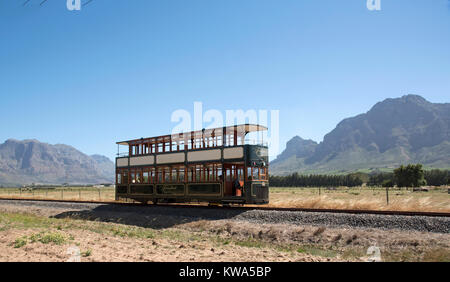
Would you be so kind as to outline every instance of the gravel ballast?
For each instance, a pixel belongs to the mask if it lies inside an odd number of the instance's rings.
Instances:
[[[223,219],[245,221],[256,223],[286,223],[298,225],[309,225],[339,227],[392,229],[409,230],[440,233],[450,233],[450,218],[444,217],[411,216],[395,215],[353,214],[340,213],[260,210],[244,209],[204,208],[193,208],[170,206],[158,206],[152,205],[146,206],[111,204],[102,204],[67,202],[56,202],[9,200],[0,200],[0,206],[18,206],[28,209],[51,210],[52,216],[56,218],[72,217],[84,219],[123,223],[155,228],[163,228],[175,225],[198,220],[218,220]]]

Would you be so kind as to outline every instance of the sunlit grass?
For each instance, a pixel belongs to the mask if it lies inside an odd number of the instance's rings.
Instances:
[[[276,207],[315,208],[340,209],[373,210],[423,211],[446,212],[450,212],[450,196],[445,188],[430,188],[428,192],[414,192],[411,190],[390,188],[388,196],[390,201],[387,204],[386,188],[380,188],[361,187],[351,188],[337,188],[333,190],[314,188],[270,188],[270,197],[269,206]]]
[[[277,207],[346,209],[371,210],[427,211],[442,212],[450,212],[450,195],[447,187],[438,188],[434,187],[428,188],[428,192],[413,192],[412,189],[407,189],[389,188],[389,203],[387,203],[386,189],[378,187],[337,187],[333,188],[303,187],[281,188],[283,187],[271,187],[269,197],[269,207]],[[89,187],[58,187],[49,189],[34,189],[4,188],[0,189],[0,198],[50,199],[58,200],[103,201],[111,202],[115,200],[115,193],[114,188],[110,187],[99,188]]]

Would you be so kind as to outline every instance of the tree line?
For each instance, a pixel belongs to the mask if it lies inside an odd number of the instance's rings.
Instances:
[[[396,169],[391,173],[382,173],[370,175],[369,180],[367,183],[368,186],[374,186],[393,187],[395,184],[399,187],[416,187],[426,185],[435,186],[450,185],[450,170],[439,170],[441,169],[424,170],[421,164],[410,164],[404,167],[403,165]]]
[[[325,175],[321,174],[299,175],[298,173],[294,173],[287,176],[269,176],[269,185],[276,187],[317,187],[340,186],[346,186],[350,187],[359,186],[363,184],[362,178],[352,174],[342,175]]]
[[[285,176],[269,176],[269,183],[271,187],[321,187],[344,186],[351,187],[359,186],[365,183],[369,186],[390,187],[396,186],[401,187],[417,187],[427,185],[435,186],[450,185],[450,170],[442,170],[438,169],[424,170],[422,164],[410,164],[405,166],[401,166],[397,168],[392,172],[370,173],[372,174],[362,173],[354,173],[343,175],[335,175],[315,174],[303,175],[296,173]]]

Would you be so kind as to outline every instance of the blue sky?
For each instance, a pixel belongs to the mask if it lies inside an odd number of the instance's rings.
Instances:
[[[280,111],[280,141],[282,145],[295,135],[319,141],[343,119],[366,111],[377,102],[389,97],[397,97],[410,93],[421,95],[431,102],[449,102],[450,84],[450,5],[448,0],[381,0],[381,11],[368,11],[365,0],[149,0],[94,0],[79,11],[67,11],[66,0],[49,0],[40,7],[40,0],[32,0],[23,7],[24,0],[0,0],[0,80],[1,110],[0,143],[10,138],[21,139],[37,139],[44,142],[69,144],[88,154],[100,153],[112,158],[117,150],[116,141],[141,137],[167,134],[175,124],[170,119],[172,111],[179,109],[193,110],[193,101],[202,101],[204,110],[217,109],[223,112],[228,109],[276,109]]]

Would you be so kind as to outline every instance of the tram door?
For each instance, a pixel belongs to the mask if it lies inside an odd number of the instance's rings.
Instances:
[[[244,165],[242,164],[224,164],[224,176],[225,174],[224,185],[225,189],[224,194],[226,196],[243,196],[242,189],[243,191],[244,181]],[[236,179],[238,180],[240,185],[241,189],[235,187]]]

